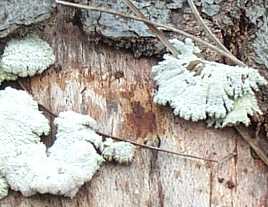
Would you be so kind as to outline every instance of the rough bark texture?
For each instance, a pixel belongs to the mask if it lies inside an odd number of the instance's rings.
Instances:
[[[10,1],[4,0],[0,2],[0,37],[4,37],[15,30],[16,29],[22,26],[29,25],[39,22],[46,19],[50,17],[53,7],[53,1],[51,0],[40,0],[42,1],[36,0],[12,0]]]
[[[168,108],[158,106],[152,103],[152,92],[154,87],[151,77],[151,65],[155,62],[154,58],[144,58],[136,59],[126,50],[116,50],[100,42],[96,45],[95,38],[82,31],[81,13],[72,9],[60,9],[56,12],[56,16],[48,22],[44,23],[42,28],[35,29],[35,32],[48,41],[54,49],[58,61],[55,65],[40,76],[31,79],[23,80],[36,99],[55,113],[65,110],[72,110],[90,115],[101,123],[101,130],[106,133],[134,140],[167,149],[208,158],[219,160],[230,153],[235,152],[239,155],[225,162],[215,170],[214,164],[191,160],[186,160],[176,156],[139,149],[136,154],[134,163],[128,167],[117,166],[112,164],[104,166],[97,174],[90,183],[85,184],[76,197],[72,200],[61,197],[46,195],[40,195],[29,198],[22,197],[19,193],[11,192],[9,197],[0,202],[0,207],[28,207],[32,206],[39,207],[51,206],[77,207],[88,206],[96,207],[113,206],[126,206],[171,207],[175,206],[192,207],[230,207],[268,207],[268,170],[262,162],[253,158],[249,147],[233,129],[228,128],[223,130],[207,129],[204,123],[193,123],[176,118]],[[179,10],[170,11],[172,20],[179,26],[202,37],[186,5],[175,8]],[[234,40],[237,55],[241,54],[240,39],[234,39],[228,41],[224,38],[228,31],[237,29],[236,20],[231,20],[231,24],[226,24],[217,29],[217,21],[214,25],[209,21],[210,25],[217,34],[233,48]],[[224,15],[235,1],[214,1],[215,6],[220,3],[225,5],[218,15]],[[139,37],[134,40],[131,46],[140,45],[139,41],[145,41]],[[107,42],[116,44],[118,40],[102,37]],[[206,51],[208,55],[213,53],[213,58],[221,59],[212,52]],[[49,145],[54,141],[52,139],[45,142]],[[139,55],[144,55],[144,50],[140,49]],[[181,1],[172,1],[180,5]],[[229,37],[235,38],[232,32]],[[250,65],[256,63],[248,61]]]

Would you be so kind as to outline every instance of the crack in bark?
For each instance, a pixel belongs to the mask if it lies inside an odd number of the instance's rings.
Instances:
[[[158,185],[154,186],[158,188],[157,189],[160,207],[164,207],[164,196],[163,189],[161,181],[161,174],[159,169],[157,163],[159,152],[157,151],[152,151],[151,153],[152,155],[150,161],[149,174],[149,178],[148,182],[149,184],[149,188],[152,189],[153,185],[152,187],[151,183],[155,183]],[[157,147],[160,148],[161,146],[161,140],[159,136],[157,134],[156,137],[149,141],[152,141],[151,146]],[[153,198],[150,193],[149,203],[149,207],[153,207],[152,200]]]

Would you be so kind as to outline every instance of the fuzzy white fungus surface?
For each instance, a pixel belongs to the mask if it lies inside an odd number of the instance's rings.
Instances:
[[[0,145],[5,147],[0,148],[0,179],[0,198],[6,197],[9,187],[14,190],[19,191],[26,196],[30,196],[39,193],[47,193],[66,196],[73,197],[84,183],[91,180],[94,175],[105,161],[100,151],[107,151],[112,146],[112,155],[114,160],[123,163],[130,162],[133,158],[135,148],[127,143],[119,142],[118,144],[110,142],[103,142],[103,138],[96,134],[94,130],[98,127],[96,121],[88,116],[69,111],[60,113],[55,120],[55,124],[58,130],[54,144],[47,150],[44,144],[40,142],[40,135],[49,133],[49,124],[47,120],[38,109],[37,103],[33,100],[31,96],[25,92],[9,88],[0,91]]]
[[[135,146],[129,143],[123,142],[113,142],[111,143],[105,147],[102,153],[102,156],[108,161],[115,161],[121,164],[127,164],[133,161],[135,150]]]
[[[168,54],[164,55],[164,60],[153,66],[153,76],[158,88],[154,95],[154,102],[163,105],[169,104],[174,110],[174,114],[188,120],[196,121],[209,119],[211,123],[217,123],[217,127],[223,127],[229,125],[240,123],[249,124],[249,120],[246,117],[256,112],[261,113],[253,92],[258,90],[258,86],[266,84],[265,79],[259,74],[257,70],[247,67],[231,66],[214,62],[207,61],[195,55],[199,52],[198,48],[194,45],[190,39],[186,39],[185,43],[178,40],[171,40],[173,44],[181,54],[176,58]],[[243,99],[243,97],[250,97],[250,99]]]
[[[30,95],[23,91],[16,90],[11,88],[7,88],[4,90],[0,90],[0,145],[5,147],[0,148],[0,172],[7,180],[12,189],[16,190],[20,190],[26,194],[31,194],[32,192],[30,185],[31,179],[28,179],[28,176],[32,177],[31,172],[27,169],[18,169],[22,172],[15,171],[20,167],[16,165],[19,161],[22,155],[27,156],[29,160],[40,157],[39,152],[42,149],[45,153],[45,146],[40,143],[40,136],[43,134],[48,134],[50,129],[48,121],[38,109],[38,105],[32,98]]]
[[[19,77],[24,77],[31,76],[42,73],[46,69],[55,62],[55,57],[53,53],[53,49],[49,45],[48,43],[41,39],[36,36],[29,36],[22,39],[12,39],[8,42],[3,54],[0,58],[0,83],[5,80],[13,80]]]

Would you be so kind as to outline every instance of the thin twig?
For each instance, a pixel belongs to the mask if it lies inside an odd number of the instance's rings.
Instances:
[[[167,153],[176,155],[182,157],[186,159],[193,159],[205,161],[217,163],[218,161],[210,159],[200,157],[192,155],[184,154],[172,151],[159,148],[146,145],[137,143],[137,142],[121,138],[106,134],[95,130],[96,134],[97,134],[103,137],[110,138],[114,140],[127,142],[140,147],[152,150],[154,150]],[[52,112],[43,105],[39,103],[37,104],[42,107],[39,107],[49,114],[54,118],[58,117],[58,115]],[[19,86],[24,90],[28,92],[29,92],[22,82],[20,81],[18,81]]]
[[[196,7],[192,0],[187,0],[190,7],[193,13],[200,25],[204,30],[210,38],[212,40],[216,43],[217,46],[234,58],[243,65],[240,65],[246,67],[246,64],[245,64],[232,54],[221,42],[213,33],[206,24],[204,20],[203,20]]]
[[[181,157],[194,159],[206,161],[213,162],[217,163],[218,161],[210,159],[204,158],[202,158],[197,156],[185,154],[180,153],[172,151],[159,148],[137,143],[137,142],[129,140],[127,140],[113,136],[109,135],[96,131],[97,134],[104,137],[109,138],[111,138],[118,141],[122,141],[127,142],[140,147],[161,152],[163,152],[176,155]]]
[[[173,55],[173,56],[177,57],[179,55],[178,51],[174,48],[165,36],[165,34],[155,26],[153,24],[145,23],[148,27],[158,38]],[[131,9],[134,14],[141,18],[146,19],[147,19],[145,15],[130,1],[132,0],[123,0],[127,6]]]
[[[18,78],[17,82],[18,84],[21,88],[22,89],[25,91],[27,91],[29,94],[30,92]]]
[[[142,144],[140,144],[134,141],[128,140],[113,136],[102,133],[103,132],[96,131],[97,134],[104,137],[114,139],[114,140],[127,142],[140,147],[167,153],[176,155],[182,157],[186,158],[195,159],[212,162],[217,163],[217,166],[219,166],[233,157],[238,155],[236,153],[232,153],[226,156],[220,160],[219,161],[205,158],[198,157],[193,155],[189,155],[176,152],[155,147],[150,146]],[[268,166],[268,158],[266,154],[259,148],[255,142],[255,140],[251,138],[247,131],[244,128],[240,127],[235,127],[235,128],[245,141],[253,148],[257,155],[261,158],[264,163]],[[52,112],[43,105],[39,103],[38,102],[38,106],[47,113],[54,118],[58,117],[59,116]],[[21,88],[29,93],[29,91],[19,79],[18,83]]]
[[[232,55],[230,52],[221,42],[212,32],[206,24],[200,15],[195,5],[192,0],[187,0],[190,7],[193,13],[200,25],[205,31],[207,34],[211,39],[211,40],[215,41],[216,44],[223,50],[228,53]]]
[[[218,165],[220,165],[224,163],[237,156],[238,155],[234,152],[232,153],[231,153],[228,155],[224,157],[220,160],[218,161]]]
[[[256,139],[252,138],[251,138],[250,134],[249,134],[247,129],[244,127],[238,126],[234,128],[237,130],[237,131],[241,136],[252,148],[264,163],[268,166],[268,157],[261,148],[260,148],[256,142]]]
[[[111,14],[125,18],[129,18],[132,19],[153,25],[160,28],[164,28],[172,32],[180,34],[192,39],[197,42],[204,45],[209,48],[224,56],[228,58],[238,65],[243,66],[244,68],[245,64],[244,63],[221,49],[205,41],[189,33],[183,31],[172,26],[164,25],[166,24],[155,23],[149,20],[144,19],[139,17],[127,15],[123,13],[118,12],[104,8],[91,6],[78,4],[64,1],[60,0],[56,0],[56,3],[61,4],[67,6],[83,9],[91,10],[94,11],[98,11]]]

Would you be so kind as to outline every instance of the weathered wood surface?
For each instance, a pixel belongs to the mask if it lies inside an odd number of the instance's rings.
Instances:
[[[24,81],[36,99],[55,113],[66,110],[72,110],[90,115],[100,122],[102,132],[149,144],[163,148],[185,153],[218,160],[235,151],[239,155],[225,162],[217,169],[211,164],[193,160],[188,160],[175,156],[142,149],[137,150],[134,163],[130,166],[110,165],[103,166],[90,183],[85,184],[81,189],[76,197],[72,199],[48,195],[39,195],[28,198],[22,197],[19,193],[11,192],[9,196],[0,202],[0,207],[59,207],[126,207],[139,206],[160,207],[268,207],[268,170],[263,163],[252,158],[249,147],[233,129],[218,130],[206,128],[205,124],[188,122],[174,117],[168,108],[156,106],[152,101],[153,83],[151,77],[151,66],[155,60],[147,58],[136,59],[126,51],[121,51],[92,43],[88,35],[71,22],[75,19],[70,18],[75,12],[70,9],[66,9],[66,13],[58,14],[55,20],[43,24],[44,28],[34,28],[54,47],[57,58],[57,63],[42,75]],[[239,15],[235,15],[238,19],[226,15],[236,1],[221,1],[222,8],[216,16],[212,19],[215,25],[208,21],[216,34],[222,33],[228,47],[238,56],[242,58],[249,58],[248,62],[252,64],[248,51],[242,47],[247,40],[241,40],[247,33],[247,29]],[[203,36],[186,7],[184,11],[174,13],[173,23],[195,34]],[[223,20],[231,17],[231,26]],[[49,146],[54,141],[49,138],[46,142]],[[140,44],[137,48],[144,48],[148,51],[147,47]],[[237,30],[241,31],[236,35]],[[214,52],[211,58],[215,57]]]
[[[248,146],[233,129],[219,130],[209,129],[202,123],[192,123],[174,117],[169,109],[152,104],[153,83],[151,77],[151,66],[155,60],[146,58],[136,59],[125,51],[120,51],[91,43],[87,36],[77,27],[70,23],[66,23],[57,28],[46,27],[43,35],[54,48],[58,64],[41,75],[25,81],[36,99],[55,113],[65,110],[72,110],[93,116],[101,125],[101,130],[106,133],[135,140],[141,143],[146,142],[167,149],[208,158],[219,160],[230,153],[237,152],[238,156],[226,162],[216,170],[211,164],[193,160],[186,160],[176,156],[159,153],[143,149],[138,149],[132,166],[104,165],[91,182],[84,185],[76,197],[71,200],[66,198],[47,195],[40,195],[28,198],[22,197],[19,193],[13,192],[5,199],[0,202],[0,207],[54,207],[58,206],[71,207],[119,207],[124,206],[173,207],[177,206],[188,207],[268,207],[268,169],[259,161],[253,160]]]

